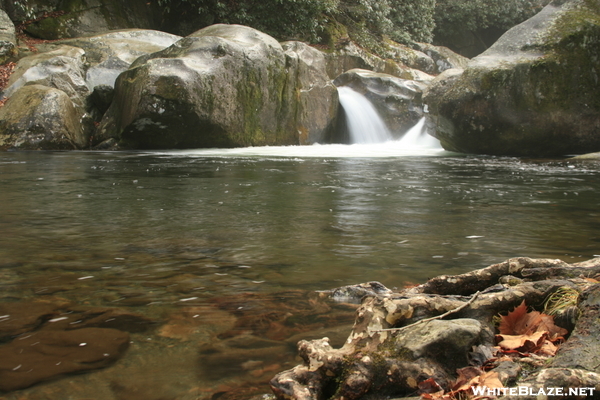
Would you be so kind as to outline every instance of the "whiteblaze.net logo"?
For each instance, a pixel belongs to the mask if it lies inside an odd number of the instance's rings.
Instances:
[[[534,388],[526,386],[522,386],[507,388],[489,388],[485,386],[472,386],[471,389],[475,396],[504,396],[508,395],[513,396],[537,396],[541,395],[546,396],[592,396],[595,391],[595,387],[564,388],[560,387]]]

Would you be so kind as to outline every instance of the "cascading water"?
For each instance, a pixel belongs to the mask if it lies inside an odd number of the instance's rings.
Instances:
[[[416,148],[441,149],[441,146],[439,140],[432,136],[428,134],[425,128],[425,118],[421,118],[421,120],[414,126],[410,129],[405,134],[398,142],[400,146],[406,149]]]
[[[425,126],[425,118],[423,118],[403,135],[401,139],[392,142],[392,135],[370,101],[364,96],[348,87],[338,87],[339,99],[341,105],[344,109],[351,143],[356,144],[371,144],[389,142],[385,145],[392,148],[402,149],[403,151],[436,150],[443,150],[438,140],[427,133]]]
[[[392,137],[387,127],[369,100],[359,93],[348,87],[338,87],[339,100],[341,105],[344,109],[346,116],[348,129],[351,143],[356,144],[379,143],[390,141]]]

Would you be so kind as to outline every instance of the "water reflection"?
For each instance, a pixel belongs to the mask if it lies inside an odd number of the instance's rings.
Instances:
[[[0,304],[18,304],[23,301],[70,302],[77,306],[113,308],[139,314],[152,321],[153,329],[132,333],[132,343],[124,358],[105,370],[39,385],[4,397],[38,399],[76,396],[105,399],[165,397],[183,399],[210,398],[217,393],[247,393],[266,390],[265,382],[278,370],[294,365],[294,343],[302,338],[329,336],[342,342],[354,310],[315,299],[313,291],[377,279],[392,288],[443,273],[460,273],[517,256],[561,258],[570,263],[600,254],[599,164],[593,162],[543,161],[502,158],[460,157],[454,155],[365,157],[301,156],[295,148],[290,156],[263,149],[270,154],[257,155],[260,149],[247,149],[248,154],[231,156],[230,151],[147,153],[0,153],[0,231]]]

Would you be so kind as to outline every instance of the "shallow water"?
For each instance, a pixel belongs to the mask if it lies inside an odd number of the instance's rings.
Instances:
[[[437,275],[462,273],[516,256],[560,258],[568,262],[582,261],[600,254],[600,163],[592,161],[536,160],[464,156],[429,148],[408,150],[388,145],[283,147],[138,153],[64,152],[0,153],[0,268],[1,302],[12,302],[35,298],[61,298],[85,305],[124,308],[156,320],[156,329],[132,334],[132,346],[121,360],[104,370],[71,376],[2,396],[6,399],[207,399],[248,398],[252,393],[269,392],[266,382],[278,371],[295,366],[294,345],[301,338],[330,336],[335,343],[343,341],[352,321],[352,307],[317,300],[314,291],[373,280],[395,288]]]

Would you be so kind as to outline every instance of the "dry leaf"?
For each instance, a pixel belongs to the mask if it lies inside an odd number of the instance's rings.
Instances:
[[[452,388],[453,391],[459,390],[463,386],[484,373],[480,368],[470,366],[466,367],[456,370],[458,376]]]
[[[520,305],[507,315],[502,317],[499,327],[500,334],[505,335],[531,335],[537,332],[544,331],[548,332],[548,335],[551,340],[556,340],[567,334],[567,330],[554,324],[554,319],[552,316],[535,311],[527,312],[527,307],[524,300]]]
[[[498,344],[502,349],[507,350],[517,350],[521,352],[532,352],[541,345],[546,339],[547,341],[548,333],[544,331],[536,332],[530,335],[496,335],[497,340],[499,340]]]
[[[427,380],[423,381],[418,384],[419,392],[421,393],[425,393],[432,394],[440,392],[444,392],[443,388],[432,378],[428,378]]]
[[[524,300],[522,303],[511,312],[509,312],[506,316],[502,316],[501,321],[499,326],[499,330],[501,334],[506,334],[511,335],[520,334],[523,332],[518,332],[521,328],[521,323],[519,322],[527,313],[527,307]]]

